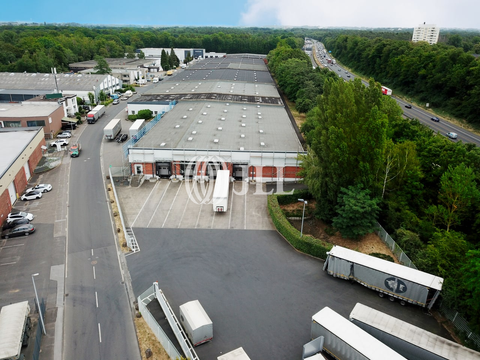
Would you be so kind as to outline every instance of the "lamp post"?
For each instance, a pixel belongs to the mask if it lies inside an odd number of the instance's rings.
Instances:
[[[35,295],[38,307],[40,319],[41,321],[43,332],[46,336],[46,333],[44,321],[42,315],[41,307],[39,301],[38,296],[34,279],[34,277],[39,275],[39,273],[34,273],[36,274],[32,274],[32,280],[35,293]]]
[[[305,211],[305,207],[308,202],[306,200],[302,199],[298,199],[299,202],[303,202],[303,211],[302,215],[301,232],[301,237],[303,237],[303,231],[304,219]]]

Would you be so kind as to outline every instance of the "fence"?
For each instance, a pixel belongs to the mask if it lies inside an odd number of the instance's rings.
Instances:
[[[43,335],[42,321],[40,318],[40,313],[35,337],[34,349],[32,359],[34,360],[38,360],[40,355],[40,351],[42,335]],[[40,304],[42,317],[43,319],[43,323],[45,323],[45,302],[43,298],[42,299]],[[36,301],[35,304],[36,309],[37,307],[37,313],[38,311],[38,307]]]
[[[459,313],[454,310],[448,308],[441,303],[440,309],[447,319],[451,321],[459,332],[465,335],[465,342],[469,343],[473,343],[477,350],[480,350],[480,336],[472,331],[468,325],[468,321],[463,318]]]
[[[150,312],[147,307],[150,302],[156,298],[156,297],[153,285],[138,297],[138,302],[139,310],[142,316],[147,324],[153,332],[162,345],[165,350],[171,359],[180,359],[181,355],[170,340],[156,320]]]
[[[417,268],[409,258],[398,245],[393,239],[379,223],[377,223],[379,229],[377,232],[377,234],[381,239],[389,248],[393,253],[401,264],[412,268],[417,269]]]

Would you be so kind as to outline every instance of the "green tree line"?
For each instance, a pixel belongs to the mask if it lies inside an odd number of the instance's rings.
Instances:
[[[132,28],[96,28],[65,26],[50,26],[0,26],[0,71],[19,72],[50,72],[51,67],[57,67],[57,71],[68,71],[69,63],[91,60],[96,56],[107,58],[124,58],[126,54],[133,55],[136,49],[146,47],[171,48],[205,48],[206,52],[249,53],[266,54],[273,49],[282,38],[294,47],[301,47],[303,43],[302,37],[296,37],[291,33],[285,30],[250,28],[243,29],[227,28],[149,28],[142,29]]]

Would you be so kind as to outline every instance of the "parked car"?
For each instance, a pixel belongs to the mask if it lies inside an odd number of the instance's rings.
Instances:
[[[39,199],[43,196],[41,192],[37,191],[29,191],[31,192],[26,192],[19,198],[24,201],[30,200],[34,200]]]
[[[60,139],[55,141],[54,141],[50,143],[51,148],[52,147],[57,146],[58,143],[61,146],[67,146],[69,143],[70,142],[66,139]]]
[[[1,237],[7,239],[11,237],[23,236],[27,236],[35,232],[35,227],[31,224],[22,224],[16,226],[12,228],[7,229],[3,231],[2,232]]]
[[[437,117],[431,117],[431,120],[435,122],[439,122],[439,118]]]
[[[61,133],[57,134],[57,138],[70,138],[72,136],[71,132],[67,131],[62,131]]]
[[[411,109],[412,107],[412,105],[408,104],[407,105],[406,103],[405,108]]]
[[[458,137],[459,136],[455,133],[453,132],[450,132],[446,133],[447,137],[449,137],[451,139],[457,139]]]
[[[119,135],[116,139],[116,140],[118,143],[126,141],[128,139],[128,135],[126,134],[119,134]]]
[[[10,223],[6,221],[3,225],[2,227],[2,231],[12,228],[18,225],[24,224],[28,224],[31,222],[27,219],[23,218],[24,219],[18,219],[14,220],[11,222]]]
[[[119,99],[115,99],[112,103],[114,105],[116,105],[120,103]]]
[[[128,99],[128,97],[125,96],[120,99],[123,101],[129,100]]]
[[[50,192],[53,188],[51,184],[38,184],[33,187],[27,189],[26,192],[35,191],[39,191],[43,193],[48,192]]]
[[[15,220],[22,219],[26,219],[30,221],[31,221],[34,219],[34,215],[30,213],[22,212],[12,212],[8,214],[7,219],[6,221],[9,223],[13,222]]]

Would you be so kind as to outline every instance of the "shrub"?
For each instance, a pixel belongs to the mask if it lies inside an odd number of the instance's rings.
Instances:
[[[332,248],[332,245],[321,240],[308,235],[300,236],[300,231],[299,231],[289,223],[279,205],[278,198],[285,196],[292,196],[290,195],[268,195],[268,209],[272,220],[278,232],[283,235],[288,242],[296,249],[302,252],[319,258],[326,259],[326,252]]]
[[[298,202],[298,199],[302,199],[307,200],[313,199],[313,197],[308,190],[304,189],[302,190],[295,190],[292,194],[282,195],[278,195],[278,203],[281,205],[292,204],[290,203]]]
[[[137,119],[137,115],[128,115],[128,120],[129,120],[133,121]]]

